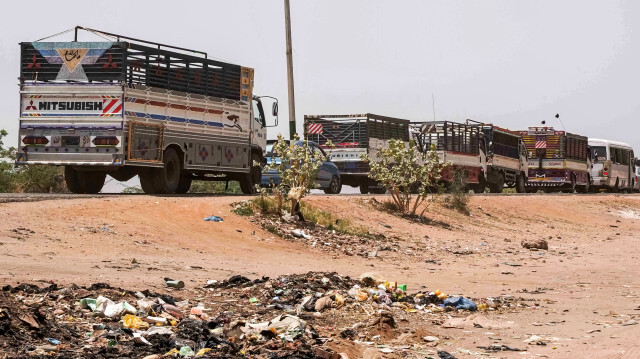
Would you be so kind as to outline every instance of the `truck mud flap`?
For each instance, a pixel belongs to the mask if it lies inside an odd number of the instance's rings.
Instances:
[[[161,163],[164,160],[162,159],[163,152],[164,124],[158,124],[135,121],[131,121],[129,124],[129,134],[128,141],[127,160],[132,160],[136,161]]]

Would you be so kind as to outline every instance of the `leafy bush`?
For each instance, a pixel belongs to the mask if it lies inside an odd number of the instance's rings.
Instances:
[[[421,153],[412,141],[408,146],[401,139],[391,139],[386,147],[382,146],[378,148],[376,158],[371,158],[365,154],[364,159],[369,162],[370,171],[369,176],[385,187],[390,194],[393,202],[402,214],[415,216],[417,210],[426,200],[428,196],[437,185],[441,177],[441,171],[448,164],[440,164],[438,156],[434,146],[426,153]],[[421,217],[427,207],[425,206],[420,214]]]
[[[4,148],[3,138],[9,134],[4,130],[0,130],[0,192],[26,192],[30,193],[47,192],[67,192],[66,186],[64,182],[64,172],[63,167],[43,165],[26,165],[15,167],[13,164],[16,157],[16,149],[12,147]]]
[[[321,165],[326,159],[322,156],[311,152],[306,139],[299,145],[300,137],[294,133],[293,140],[289,141],[285,140],[281,135],[278,135],[278,139],[272,148],[272,156],[270,161],[263,167],[263,172],[276,170],[280,178],[280,184],[271,183],[273,188],[272,192],[275,197],[279,214],[281,213],[284,200],[289,201],[292,215],[299,213],[299,203],[302,199],[315,185],[315,180]],[[261,190],[261,197],[267,196],[267,191]],[[280,161],[275,161],[277,157]]]

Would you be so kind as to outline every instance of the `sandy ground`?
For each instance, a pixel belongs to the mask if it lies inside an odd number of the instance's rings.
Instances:
[[[498,352],[492,357],[607,358],[640,358],[640,260],[640,196],[595,195],[591,196],[520,196],[474,197],[470,205],[471,217],[435,205],[427,216],[451,226],[418,224],[375,210],[365,196],[312,196],[307,200],[315,206],[335,213],[399,243],[398,251],[379,251],[376,258],[352,257],[339,250],[325,250],[303,243],[283,240],[259,228],[247,218],[230,213],[231,205],[239,197],[189,198],[141,196],[88,198],[0,204],[0,284],[43,281],[84,284],[104,282],[130,289],[162,289],[164,276],[182,279],[190,286],[202,285],[208,279],[224,279],[235,273],[254,277],[311,271],[335,271],[344,275],[358,276],[366,272],[374,272],[387,279],[407,283],[409,289],[435,289],[477,297],[508,295],[541,303],[537,309],[525,308],[505,315],[475,314],[454,329],[440,323],[418,323],[422,330],[443,338],[438,347],[462,357],[476,357],[477,347],[495,344],[527,349],[526,353]],[[548,239],[549,251],[533,251],[522,248],[521,240]],[[533,345],[523,342],[533,335],[541,336],[548,345]],[[210,215],[223,216],[224,223],[204,222],[203,218]]]

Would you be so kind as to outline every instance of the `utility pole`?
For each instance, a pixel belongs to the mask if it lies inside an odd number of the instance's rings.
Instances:
[[[291,34],[290,9],[289,0],[284,0],[285,14],[286,40],[287,69],[288,87],[289,115],[289,126],[290,138],[293,139],[294,132],[296,134],[295,109],[294,84],[293,73],[292,47]]]

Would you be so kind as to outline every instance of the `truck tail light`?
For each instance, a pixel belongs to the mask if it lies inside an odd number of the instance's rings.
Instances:
[[[27,145],[45,145],[49,143],[49,141],[46,137],[42,136],[25,136],[27,137],[23,138],[22,142]]]
[[[115,146],[119,144],[119,141],[117,137],[95,137],[92,142],[97,146]]]
[[[604,171],[603,174],[604,176],[608,176],[608,172],[606,171]]]

